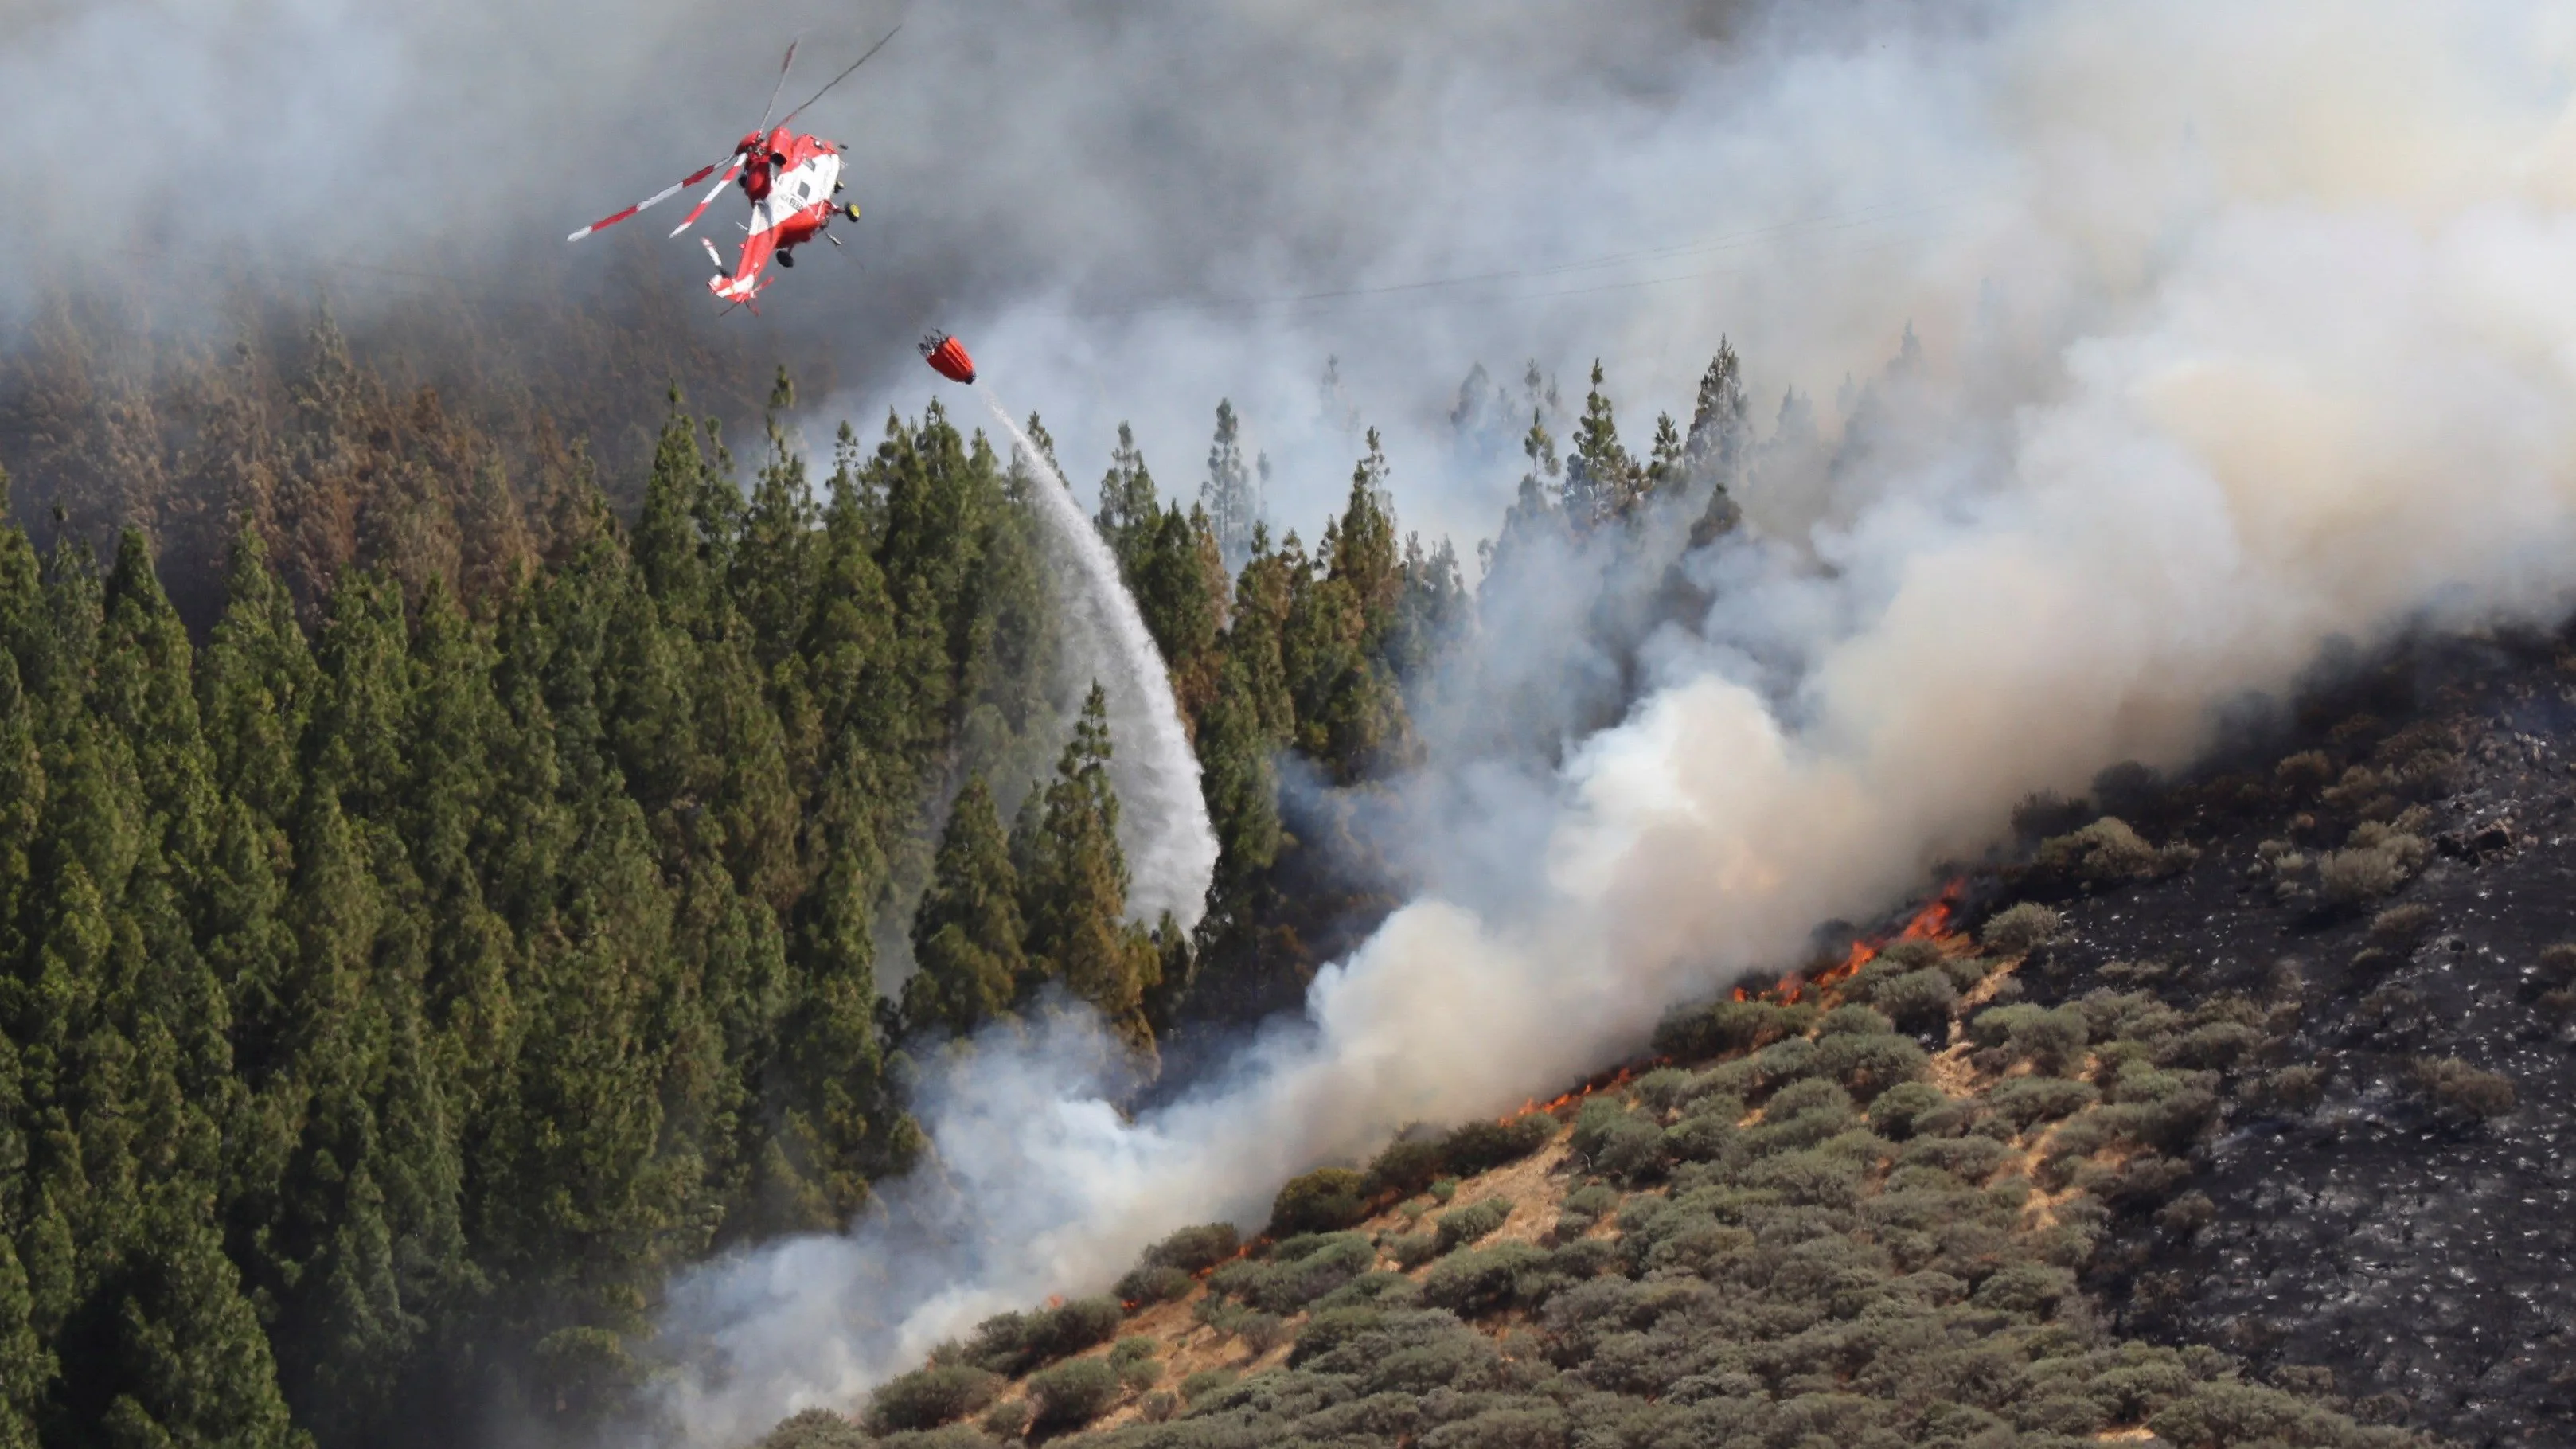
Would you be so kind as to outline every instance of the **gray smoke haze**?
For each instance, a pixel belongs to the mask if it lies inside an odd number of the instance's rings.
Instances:
[[[1723,321],[1770,379],[1877,378],[1824,420],[1829,450],[1784,449],[1747,490],[1752,536],[1687,564],[1718,599],[1705,627],[1656,640],[1650,693],[1546,781],[1466,768],[1423,789],[1444,815],[1418,861],[1430,884],[1217,1085],[1128,1121],[1115,1113],[1114,1057],[1077,1018],[991,1034],[933,1069],[919,1096],[941,1163],[851,1230],[718,1263],[678,1286],[671,1331],[693,1356],[669,1406],[693,1442],[739,1440],[801,1405],[845,1405],[984,1313],[1102,1285],[1159,1233],[1217,1215],[1257,1223],[1267,1194],[1293,1171],[1366,1153],[1402,1122],[1493,1113],[1631,1050],[1666,1003],[1796,957],[1816,921],[1880,909],[1939,858],[1982,848],[2026,791],[2074,788],[2111,761],[2186,762],[2245,694],[2284,689],[2330,638],[2563,612],[2576,561],[2576,20],[2546,4],[2100,2],[1989,5],[1937,24],[1861,7],[1754,27],[1722,54],[1672,42],[1624,70],[1575,37],[1533,60],[1460,30],[1419,35],[1444,87],[1355,42],[1334,73],[1412,91],[1446,125],[1372,135],[1365,150],[1309,157],[1356,187],[1410,159],[1432,204],[1353,219],[1354,243],[1398,213],[1427,231],[1383,233],[1375,265],[1433,265],[1468,238],[1530,257],[1642,238],[1644,219],[1848,206],[1937,184],[1958,198],[1944,230],[1866,246],[1783,232],[1685,284],[1637,290],[1589,319],[1613,362],[1649,357],[1667,327],[1700,357]],[[1026,310],[1000,314],[988,335],[1085,362],[1066,386],[1127,406],[1120,362],[1155,351],[1211,378],[1252,374],[1282,345],[1331,335],[1322,321],[1176,314],[1089,351],[1076,325]],[[1422,326],[1455,348],[1481,320],[1403,318],[1390,302],[1373,335]],[[1351,368],[1351,396],[1401,411],[1409,394]],[[1921,354],[1879,376],[1910,318]]]
[[[1687,3],[1451,0],[1359,6],[1174,3],[922,7],[879,63],[807,119],[847,143],[866,222],[773,290],[767,316],[713,322],[835,342],[846,384],[823,418],[913,409],[926,387],[907,344],[923,324],[957,330],[1015,403],[1044,413],[1079,484],[1128,416],[1168,488],[1193,489],[1216,397],[1231,395],[1280,466],[1272,517],[1307,527],[1345,491],[1361,421],[1384,426],[1405,521],[1470,542],[1490,530],[1520,466],[1457,446],[1446,417],[1472,360],[1513,386],[1529,357],[1577,399],[1590,358],[1605,358],[1632,446],[1729,333],[1748,358],[1760,417],[1790,383],[1817,399],[1825,448],[1787,451],[1746,490],[1755,538],[1688,562],[1719,599],[1704,628],[1657,639],[1645,700],[1545,780],[1461,766],[1424,786],[1423,891],[1218,1083],[1129,1121],[1114,1052],[1077,1016],[997,1032],[930,1066],[917,1098],[939,1161],[849,1231],[723,1261],[673,1288],[671,1417],[691,1443],[736,1443],[806,1404],[843,1406],[985,1313],[1103,1284],[1170,1227],[1223,1215],[1252,1222],[1287,1174],[1368,1151],[1399,1123],[1500,1111],[1629,1050],[1666,1003],[1796,955],[1817,920],[1866,915],[1916,883],[1929,861],[1981,848],[2024,792],[2073,788],[2116,759],[2188,760],[2226,701],[2284,687],[2330,637],[2561,610],[2576,560],[2576,17],[2539,0],[1987,1],[1943,13],[1857,2],[1755,14]],[[0,238],[15,286],[100,270],[131,245],[171,260],[222,245],[551,286],[592,264],[555,238],[715,157],[750,122],[786,31],[850,55],[898,15],[870,6],[568,5],[540,14],[308,5],[47,5],[0,20]],[[99,151],[103,127],[177,200],[128,208],[63,192],[64,158]],[[704,263],[646,219],[589,245],[661,248],[674,287],[697,287]],[[1921,359],[1876,383],[1864,438],[1835,401],[1843,378],[1876,378],[1911,322]]]

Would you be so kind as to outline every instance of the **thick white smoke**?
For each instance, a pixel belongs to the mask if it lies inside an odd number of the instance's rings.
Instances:
[[[1673,107],[1671,125],[1724,125],[1725,184],[1779,194],[1796,178],[1881,170],[1887,158],[1985,185],[1974,216],[1937,245],[1828,267],[1835,286],[1755,306],[1747,354],[1795,357],[1826,388],[1861,356],[1794,343],[1802,312],[1829,338],[1871,318],[1881,359],[1909,317],[1925,340],[1923,360],[1880,385],[1872,426],[1828,476],[1766,478],[1747,501],[1773,537],[1691,561],[1719,598],[1705,630],[1658,641],[1653,692],[1541,791],[1480,790],[1460,859],[1530,862],[1507,891],[1458,873],[1315,982],[1304,1022],[1267,1037],[1222,1084],[1130,1122],[1109,1108],[1112,1053],[1077,1019],[988,1036],[935,1071],[919,1099],[940,1163],[844,1236],[803,1240],[716,1265],[677,1286],[669,1327],[698,1356],[670,1406],[693,1442],[734,1442],[806,1404],[845,1405],[984,1313],[1102,1284],[1173,1225],[1225,1215],[1252,1222],[1281,1178],[1368,1150],[1400,1121],[1491,1113],[1615,1058],[1672,1000],[1796,955],[1816,921],[1884,907],[1940,855],[1981,846],[2024,792],[2074,787],[2115,759],[2186,760],[2227,700],[2285,686],[2332,635],[2559,610],[2576,565],[2576,20],[2543,2],[2424,6],[2405,0],[2076,0],[1986,8],[1971,22],[1773,30],[1760,81]],[[1642,121],[1631,145],[1658,153],[1695,137]]]
[[[1016,445],[1018,458],[1038,473],[1039,513],[1072,588],[1066,612],[1070,641],[1107,694],[1113,739],[1112,779],[1122,805],[1119,834],[1131,870],[1130,915],[1150,923],[1167,911],[1185,928],[1197,926],[1220,851],[1202,794],[1200,768],[1182,721],[1165,662],[1121,579],[1117,563],[1101,535],[1075,504],[1070,487],[1041,450],[1027,438],[988,384],[977,391]]]

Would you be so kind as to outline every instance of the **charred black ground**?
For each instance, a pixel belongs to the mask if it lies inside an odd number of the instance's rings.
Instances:
[[[2576,1431],[2576,1168],[2567,1157],[2576,1060],[2563,965],[2545,953],[2576,938],[2576,664],[2554,640],[2449,641],[2409,649],[2308,709],[2306,746],[2269,765],[2227,771],[2184,788],[2149,792],[2127,805],[2144,834],[2198,845],[2198,860],[2168,877],[2088,891],[2028,873],[2063,913],[2067,934],[2019,973],[2030,1000],[2051,1004],[2106,987],[2148,991],[2182,1010],[2230,990],[2271,1004],[2259,1057],[2235,1072],[2184,1188],[2207,1202],[2122,1217],[2087,1275],[2120,1331],[2163,1341],[2217,1343],[2276,1381],[2337,1391],[2364,1414],[2481,1446],[2565,1444]],[[2323,861],[2368,822],[2397,820],[2431,847],[2419,871],[2384,895],[2319,878]],[[2510,1079],[2509,1109],[2489,1080],[2438,1063]]]

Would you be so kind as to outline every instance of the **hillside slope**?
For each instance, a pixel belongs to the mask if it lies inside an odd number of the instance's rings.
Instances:
[[[771,1449],[864,1442],[949,1447],[1079,1432],[1098,1445],[2178,1444],[2552,1444],[2567,1424],[2568,1169],[2564,1166],[2576,847],[2562,746],[2576,709],[2554,642],[2455,641],[2410,652],[2309,701],[2273,747],[2169,786],[2132,767],[2105,773],[2088,802],[2031,801],[2023,857],[1953,888],[1977,935],[1947,934],[1948,900],[1884,947],[1863,946],[1761,993],[1675,1014],[1657,1038],[1666,1058],[1515,1120],[1397,1142],[1366,1169],[1325,1169],[1287,1185],[1267,1236],[1238,1253],[1231,1228],[1192,1230],[1146,1256],[1120,1293],[998,1319],[879,1393],[857,1423],[817,1412],[780,1426]]]

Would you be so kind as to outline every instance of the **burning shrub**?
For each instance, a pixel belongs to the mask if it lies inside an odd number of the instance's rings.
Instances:
[[[1042,1371],[1030,1377],[1026,1386],[1034,1408],[1033,1427],[1043,1432],[1078,1428],[1103,1414],[1121,1394],[1120,1377],[1107,1361],[1095,1358],[1073,1360]]]
[[[1145,1266],[1133,1269],[1119,1279],[1113,1290],[1122,1303],[1142,1307],[1158,1303],[1175,1302],[1187,1297],[1196,1282],[1191,1274],[1171,1266]]]
[[[1462,1245],[1482,1239],[1500,1228],[1508,1218],[1514,1205],[1509,1198],[1494,1196],[1452,1209],[1443,1214],[1437,1226],[1437,1252],[1445,1254]]]
[[[1301,1234],[1338,1231],[1360,1221],[1366,1214],[1362,1174],[1347,1168],[1323,1168],[1288,1181],[1276,1196],[1267,1234],[1277,1239]]]
[[[871,1396],[865,1418],[869,1430],[877,1434],[932,1429],[982,1411],[996,1399],[1006,1382],[999,1374],[961,1364],[922,1368],[887,1381]]]
[[[2412,1076],[2418,1087],[2446,1112],[2468,1119],[2482,1121],[2509,1113],[2517,1103],[2513,1080],[2501,1074],[2483,1071],[2456,1057],[2435,1060],[2419,1059],[2412,1066]]]
[[[2023,956],[2055,939],[2063,930],[2062,916],[2053,909],[2035,902],[2023,902],[2001,911],[1987,921],[1980,933],[1980,942],[1989,950],[2007,957]]]
[[[1441,1144],[1441,1162],[1448,1176],[1475,1176],[1527,1157],[1554,1139],[1560,1129],[1557,1120],[1543,1113],[1531,1112],[1506,1122],[1475,1121],[1455,1129]]]

